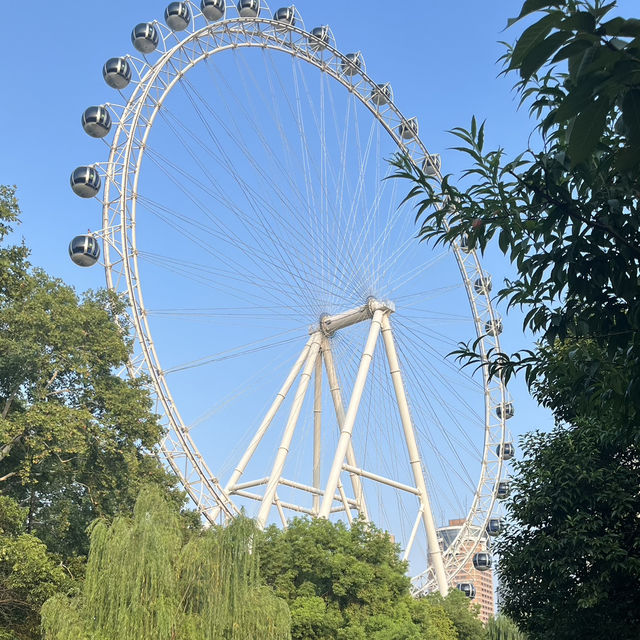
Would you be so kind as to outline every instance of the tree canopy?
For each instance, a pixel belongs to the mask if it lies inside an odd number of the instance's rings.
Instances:
[[[410,597],[406,563],[399,559],[398,549],[387,534],[369,524],[359,521],[348,527],[342,522],[334,523],[324,520],[294,519],[284,531],[272,525],[259,540],[262,573],[265,580],[291,607],[292,639],[391,640],[397,639],[464,640],[480,640],[483,636],[482,626],[473,607],[461,592],[454,591],[444,600],[440,595],[417,599]]]
[[[100,520],[92,527],[89,560],[81,593],[72,599],[59,595],[47,600],[42,611],[44,640],[75,640],[79,638],[98,638],[128,640],[267,640],[289,640],[290,623],[287,605],[260,583],[257,554],[251,551],[257,528],[251,520],[239,518],[226,528],[214,527],[187,540],[183,534],[177,509],[166,500],[157,488],[147,488],[142,491],[136,503],[132,519],[120,515],[110,525]]]
[[[118,374],[130,355],[131,343],[123,332],[122,303],[106,291],[78,296],[71,288],[28,264],[28,250],[24,244],[5,246],[9,232],[19,220],[19,208],[14,188],[0,187],[0,361],[0,486],[5,514],[11,512],[13,524],[0,534],[4,552],[0,574],[0,590],[11,595],[0,603],[0,619],[21,638],[34,637],[40,604],[56,589],[70,589],[68,581],[82,575],[88,544],[87,526],[97,517],[110,517],[132,509],[141,486],[151,483],[160,486],[181,506],[184,501],[183,494],[175,489],[175,482],[152,453],[163,435],[143,380],[121,378]],[[19,565],[11,561],[20,552],[31,559]]]

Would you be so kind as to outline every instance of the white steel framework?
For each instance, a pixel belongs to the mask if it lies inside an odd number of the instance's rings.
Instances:
[[[229,2],[223,19],[209,23],[194,4],[187,2],[193,18],[179,35],[156,22],[162,40],[155,57],[126,57],[136,76],[131,89],[122,94],[124,105],[108,105],[116,123],[108,161],[99,167],[104,182],[102,230],[97,233],[104,241],[104,261],[108,287],[127,296],[137,345],[129,371],[134,375],[141,372],[149,377],[156,407],[168,430],[161,451],[200,512],[209,522],[224,521],[241,512],[239,499],[259,503],[257,518],[260,526],[268,525],[273,511],[285,527],[290,512],[322,517],[341,514],[350,521],[355,517],[372,519],[365,483],[374,483],[415,497],[414,510],[406,515],[410,531],[404,541],[406,559],[423,529],[428,550],[427,566],[413,573],[416,593],[437,589],[445,593],[473,552],[469,539],[478,541],[492,512],[500,480],[504,478],[504,461],[499,449],[508,441],[506,426],[508,395],[502,383],[482,372],[483,440],[479,455],[480,472],[458,538],[446,549],[440,548],[428,484],[434,472],[426,468],[403,375],[403,354],[399,354],[391,321],[394,305],[374,298],[347,310],[321,315],[302,350],[245,448],[237,457],[227,483],[223,485],[209,467],[175,401],[152,334],[149,310],[143,297],[144,238],[138,238],[139,209],[145,202],[140,183],[146,157],[154,158],[152,132],[164,117],[176,136],[191,137],[193,166],[207,172],[197,155],[206,150],[169,110],[170,96],[181,87],[208,132],[210,115],[189,79],[194,69],[230,52],[239,56],[243,50],[267,51],[292,58],[296,84],[299,63],[315,68],[327,81],[342,87],[386,135],[392,144],[439,179],[439,167],[416,133],[405,135],[415,121],[405,118],[391,99],[372,99],[381,88],[367,75],[364,65],[354,69],[353,60],[339,51],[331,38],[320,47],[296,15],[295,25],[274,20],[264,1],[256,17],[240,17]],[[396,479],[360,463],[354,440],[363,419],[359,410],[378,344],[386,360],[408,462],[406,480]],[[499,348],[498,331],[489,330],[500,323],[491,303],[489,280],[476,253],[455,242],[450,249],[459,270],[481,352]],[[308,482],[285,476],[287,461],[297,431],[304,416],[308,397],[312,424],[311,476]],[[350,352],[360,360],[347,393],[334,357],[340,336],[367,324],[369,329],[363,349]],[[285,412],[285,400],[290,399],[287,418],[267,475],[240,482],[268,433]],[[326,135],[325,84],[317,113],[312,99],[307,106],[321,135],[320,173],[326,181],[333,168],[327,159],[331,151],[345,167],[348,150],[330,150]],[[335,416],[338,432],[327,477],[323,477],[322,461],[329,413]],[[349,267],[369,257],[360,250],[346,261],[343,257],[348,240],[343,236],[327,249],[328,258]],[[298,246],[291,244],[292,258],[280,257],[287,270],[303,281],[311,279],[313,267],[298,266]],[[296,134],[308,145],[297,83],[288,106],[295,119]],[[368,141],[353,193],[365,193],[364,178],[372,141]],[[308,495],[310,503],[280,499],[285,490]],[[273,106],[271,112],[283,138],[287,124]],[[391,251],[382,263],[383,273],[402,256]],[[311,165],[301,168],[308,196]],[[233,172],[237,183],[253,198],[252,188]],[[235,158],[219,150],[231,174]],[[264,251],[265,245],[261,237],[247,253]],[[279,92],[277,71],[270,87],[271,97]],[[320,205],[330,197],[326,183],[320,191]],[[172,228],[184,231],[188,223],[176,218]],[[236,143],[250,164],[253,156],[243,149],[240,135]],[[351,224],[346,226],[353,237],[365,233]],[[157,163],[171,166],[171,157],[158,155]],[[216,237],[230,237],[230,230],[219,228]],[[300,251],[311,263],[318,259],[310,252]],[[249,245],[243,238],[235,238],[236,246]],[[388,226],[380,231],[382,242],[389,233]],[[257,127],[254,135],[268,148]],[[370,206],[373,213],[379,203],[376,196]],[[235,204],[219,200],[233,212]],[[262,287],[276,286],[266,277]],[[408,281],[422,272],[407,273]]]

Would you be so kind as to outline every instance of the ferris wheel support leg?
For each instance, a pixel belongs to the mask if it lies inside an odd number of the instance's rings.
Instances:
[[[320,356],[316,359],[314,385],[314,433],[313,456],[313,487],[320,490],[321,441],[322,413],[322,359]],[[319,499],[319,494],[314,494],[313,499],[313,509],[314,515],[318,514],[320,504]]]
[[[344,407],[340,385],[338,379],[329,339],[325,336],[322,343],[322,350],[329,386],[335,409],[338,426],[341,432],[345,421],[345,414]],[[350,476],[355,499],[360,516],[364,517],[365,521],[369,521],[369,516],[361,480],[357,474],[351,472]],[[356,459],[351,439],[347,449],[347,460],[349,465],[353,467],[357,467]]]
[[[322,334],[318,331],[313,334],[308,355],[292,405],[287,423],[265,491],[257,517],[257,524],[260,529],[264,528],[279,483],[302,406],[319,353]]]
[[[402,423],[415,485],[419,492],[423,520],[427,536],[429,549],[428,554],[429,562],[434,570],[439,591],[444,597],[448,592],[448,584],[441,551],[437,538],[437,534],[422,468],[422,464],[404,387],[390,321],[389,316],[385,315],[382,320],[382,335],[388,360],[395,393]]]
[[[291,388],[303,365],[308,355],[314,337],[310,337],[290,372],[250,443],[246,451],[237,465],[225,487],[225,494],[228,495],[235,486],[242,475],[264,435],[270,426],[272,421]],[[218,506],[212,513],[212,518],[215,520],[219,513],[220,509]]]
[[[385,312],[383,309],[376,309],[373,316],[367,340],[353,388],[351,397],[338,443],[334,459],[325,490],[319,516],[327,519],[330,513],[334,495],[338,484],[339,478],[348,448],[351,441],[351,436],[365,384],[375,348],[380,333],[382,319]]]
[[[403,555],[403,561],[407,561],[409,557],[420,523],[423,517],[423,510],[421,506],[418,510],[417,516],[411,533]]]

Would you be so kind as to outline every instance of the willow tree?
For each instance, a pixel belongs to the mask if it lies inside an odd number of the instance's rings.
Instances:
[[[92,528],[90,551],[82,593],[72,599],[57,595],[46,602],[42,610],[43,635],[46,640],[247,640],[288,640],[290,636],[290,617],[286,603],[260,584],[257,553],[252,552],[255,527],[252,521],[241,518],[227,528],[212,528],[185,543],[176,510],[168,504],[157,489],[145,489],[137,500],[132,520],[124,517],[116,518],[111,525],[99,520]]]

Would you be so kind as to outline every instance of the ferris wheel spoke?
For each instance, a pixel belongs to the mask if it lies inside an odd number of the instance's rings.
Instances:
[[[105,66],[107,83],[120,89],[122,106],[87,108],[82,121],[88,134],[106,137],[114,120],[109,162],[75,173],[72,185],[78,196],[100,190],[99,179],[104,180],[102,233],[75,238],[71,257],[80,264],[96,263],[103,239],[108,285],[129,299],[137,340],[130,370],[151,374],[154,403],[168,430],[166,453],[198,510],[212,523],[233,517],[245,505],[265,524],[296,511],[317,515],[322,493],[322,514],[351,521],[357,512],[393,530],[418,578],[417,590],[433,589],[434,534],[429,515],[418,507],[433,497],[432,511],[441,522],[458,512],[464,519],[463,533],[444,554],[448,577],[439,574],[437,587],[444,594],[472,552],[464,535],[480,542],[505,458],[494,447],[506,443],[506,391],[501,383],[461,373],[446,354],[495,315],[477,255],[465,252],[457,243],[443,249],[418,245],[411,204],[397,205],[403,187],[386,160],[397,151],[407,152],[417,165],[434,160],[395,105],[389,86],[372,83],[361,58],[340,54],[330,33],[324,46],[301,26],[269,19],[265,5],[257,17],[208,21],[196,10],[183,32],[162,28],[161,56],[115,58]],[[292,395],[274,396],[274,380],[284,368],[292,385],[305,390],[298,407]],[[219,472],[233,479],[241,463],[244,484],[230,497],[217,481]],[[290,454],[272,461],[285,429],[292,436]],[[388,328],[376,342],[370,321],[375,309],[376,321]],[[483,349],[499,345],[497,337],[481,337]],[[307,345],[291,370],[292,353]],[[314,363],[309,356],[311,342],[319,350]],[[348,425],[339,404],[351,407]],[[315,375],[313,394],[305,387]],[[254,442],[268,417],[267,430]],[[137,39],[135,48],[152,46]],[[453,284],[450,270],[461,275]]]

